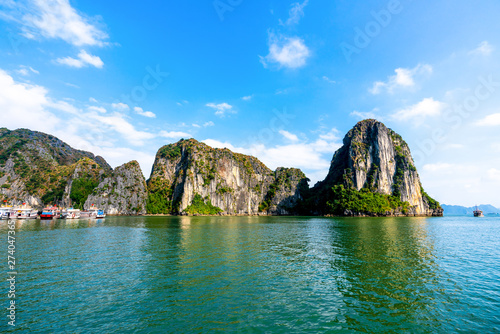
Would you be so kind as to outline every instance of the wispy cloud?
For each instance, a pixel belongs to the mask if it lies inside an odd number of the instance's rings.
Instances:
[[[243,95],[242,100],[247,101],[251,100],[253,97],[253,95],[248,95],[250,96],[244,96]]]
[[[378,108],[374,108],[372,111],[368,112],[363,112],[357,111],[355,110],[350,113],[350,116],[354,117],[361,120],[366,119],[377,119],[381,121],[383,119],[379,116],[377,116],[376,112],[380,111],[379,110]]]
[[[426,117],[431,116],[438,116],[448,106],[445,103],[435,100],[431,97],[432,98],[426,98],[416,104],[404,109],[398,111],[392,115],[393,119],[400,120],[400,121],[407,120],[413,120],[417,124],[422,123]]]
[[[282,35],[277,35],[273,33],[269,33],[268,46],[269,44],[269,51],[268,55],[264,57],[260,57],[261,62],[266,68],[271,64],[276,64],[280,67],[290,68],[293,69],[303,67],[310,55],[310,50],[305,44],[304,40],[298,37],[286,37]]]
[[[156,118],[156,114],[150,111],[145,111],[140,107],[134,107],[134,111],[139,115],[150,118]]]
[[[279,130],[279,132],[282,136],[291,141],[294,142],[298,141],[300,139],[297,136],[297,135],[291,133],[285,130]]]
[[[493,47],[488,41],[484,41],[480,43],[478,47],[470,51],[469,52],[470,55],[476,55],[485,56],[489,56],[493,51]]]
[[[39,71],[36,70],[29,66],[21,65],[19,69],[15,71],[19,74],[25,76],[27,76],[32,73],[37,74],[39,74]]]
[[[100,113],[106,113],[107,111],[104,107],[94,106],[89,106],[87,109],[90,111],[92,111]]]
[[[92,55],[87,53],[85,50],[81,50],[77,57],[78,58],[67,57],[63,58],[59,58],[55,61],[60,64],[65,65],[72,67],[79,68],[85,67],[89,65],[93,66],[97,68],[102,68],[104,64],[102,60],[97,56]]]
[[[323,76],[322,79],[327,82],[333,84],[334,84],[337,82],[333,80],[326,76]]]
[[[398,88],[410,88],[415,86],[415,76],[420,75],[431,74],[433,70],[431,65],[424,64],[420,64],[415,67],[411,69],[403,68],[397,68],[395,71],[395,75],[388,77],[387,81],[378,81],[374,83],[371,89],[369,89],[370,93],[375,94],[373,95],[379,94],[385,91],[392,94]]]
[[[211,108],[215,110],[215,115],[220,116],[218,117],[223,117],[227,114],[233,114],[237,112],[234,110],[232,105],[228,105],[230,104],[223,102],[225,103],[214,104],[216,103],[207,103],[206,106]]]
[[[215,125],[213,121],[209,121],[207,122],[206,122],[202,125],[205,127],[210,127]]]
[[[493,113],[495,114],[491,114],[477,121],[476,122],[475,124],[479,126],[499,126],[500,124],[500,113]]]
[[[293,3],[289,11],[289,18],[283,23],[280,19],[280,24],[288,26],[294,25],[298,24],[300,20],[304,15],[304,9],[307,5],[308,4],[308,0],[306,0],[302,3]]]
[[[61,39],[72,45],[79,46],[103,46],[108,36],[105,32],[100,29],[89,19],[80,14],[70,5],[69,0],[35,0],[29,2],[25,8],[26,12],[22,17],[22,21],[25,25],[25,36],[29,38],[34,38],[38,35],[52,39]]]
[[[112,108],[119,111],[126,111],[130,110],[130,108],[127,104],[120,102],[116,103],[112,103]]]
[[[190,138],[192,137],[189,133],[176,131],[161,131],[159,134],[161,137],[173,139],[186,138]]]

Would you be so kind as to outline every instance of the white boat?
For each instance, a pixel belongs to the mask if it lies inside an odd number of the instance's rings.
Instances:
[[[103,210],[99,209],[96,207],[92,206],[89,210],[90,214],[90,218],[97,218],[95,219],[105,218],[106,215]]]
[[[77,219],[81,217],[81,211],[78,209],[71,208],[67,210],[66,209],[66,213],[65,218],[68,219]]]
[[[0,207],[0,219],[4,220],[14,218],[14,212],[12,207],[10,206],[4,206]]]
[[[14,210],[14,218],[19,219],[36,219],[38,215],[38,214],[37,210],[33,209],[25,204],[22,205],[24,206],[18,207],[14,207],[13,212]]]

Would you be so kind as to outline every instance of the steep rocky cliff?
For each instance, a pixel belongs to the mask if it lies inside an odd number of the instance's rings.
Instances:
[[[47,134],[23,129],[12,131],[2,128],[0,132],[0,200],[13,205],[25,202],[40,210],[45,205],[56,204],[63,207],[71,206],[82,209],[87,209],[93,204],[103,209],[109,214],[145,214],[147,196],[145,180],[139,165],[135,160],[113,170],[102,157],[93,155],[92,153],[74,149],[57,138]]]
[[[93,204],[102,209],[108,214],[115,215],[133,215],[146,213],[146,208],[147,192],[145,179],[137,161],[132,161],[115,168],[110,176],[104,179],[87,199],[84,206],[87,210]]]
[[[157,153],[148,187],[149,194],[148,203],[148,213],[178,213],[269,214],[292,214],[297,203],[301,198],[301,189],[307,186],[307,181],[304,174],[300,170],[281,168],[273,172],[254,157],[234,153],[227,149],[215,149],[193,139],[179,141],[174,144],[163,146]]]
[[[41,208],[45,204],[51,204],[56,203],[62,205],[66,204],[70,199],[71,187],[73,180],[82,178],[86,180],[98,180],[112,169],[102,157],[96,156],[89,152],[73,149],[67,144],[53,136],[39,132],[22,129],[11,131],[5,128],[0,128],[0,199],[14,205],[25,202],[36,208]],[[84,188],[89,186],[88,182],[82,181],[80,186]]]
[[[359,122],[344,138],[342,147],[334,154],[329,172],[325,180],[317,184],[312,190],[317,211],[321,213],[334,213],[348,215],[378,214],[383,215],[442,215],[442,209],[438,203],[424,192],[408,146],[400,136],[380,122],[371,119]],[[373,209],[367,203],[372,203]]]

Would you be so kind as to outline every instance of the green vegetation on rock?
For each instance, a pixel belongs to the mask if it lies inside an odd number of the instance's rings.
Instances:
[[[327,203],[328,213],[336,215],[344,215],[348,211],[355,213],[369,214],[373,213],[382,215],[394,211],[400,211],[404,214],[409,209],[409,202],[402,202],[399,197],[381,194],[373,192],[366,188],[364,188],[359,191],[352,188],[346,188],[342,185],[334,185],[331,189]]]
[[[195,194],[193,199],[191,203],[185,210],[186,213],[190,214],[211,215],[215,215],[223,211],[218,207],[212,205],[208,196],[204,199],[201,195],[197,194]]]
[[[161,180],[160,178],[156,177],[148,181],[148,197],[147,201],[146,208],[147,213],[154,214],[168,214],[172,213],[172,202],[171,200],[173,191],[170,185],[166,182]]]

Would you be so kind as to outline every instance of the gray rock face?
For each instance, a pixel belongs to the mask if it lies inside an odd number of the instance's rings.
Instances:
[[[150,194],[150,213],[183,213],[191,204],[196,194],[210,201],[211,205],[220,208],[224,214],[239,214],[243,215],[266,214],[289,214],[294,204],[301,196],[297,185],[306,178],[300,170],[280,168],[274,173],[256,158],[232,152],[227,149],[215,149],[191,139],[162,147],[157,153],[151,177],[148,181],[148,187]]]
[[[137,161],[132,161],[114,169],[110,176],[104,179],[87,199],[84,205],[85,209],[91,208],[92,204],[103,210],[110,215],[130,215],[145,214],[146,210],[147,192],[145,179]]]
[[[317,185],[315,189],[327,188],[333,185],[340,184],[360,190],[366,188],[377,193],[396,196],[400,198],[402,202],[408,202],[410,207],[406,215],[420,215],[425,216],[442,215],[442,209],[424,192],[408,146],[400,136],[380,122],[373,120],[366,120],[358,123],[345,137],[343,141],[344,145],[334,154],[329,172],[325,180]]]

